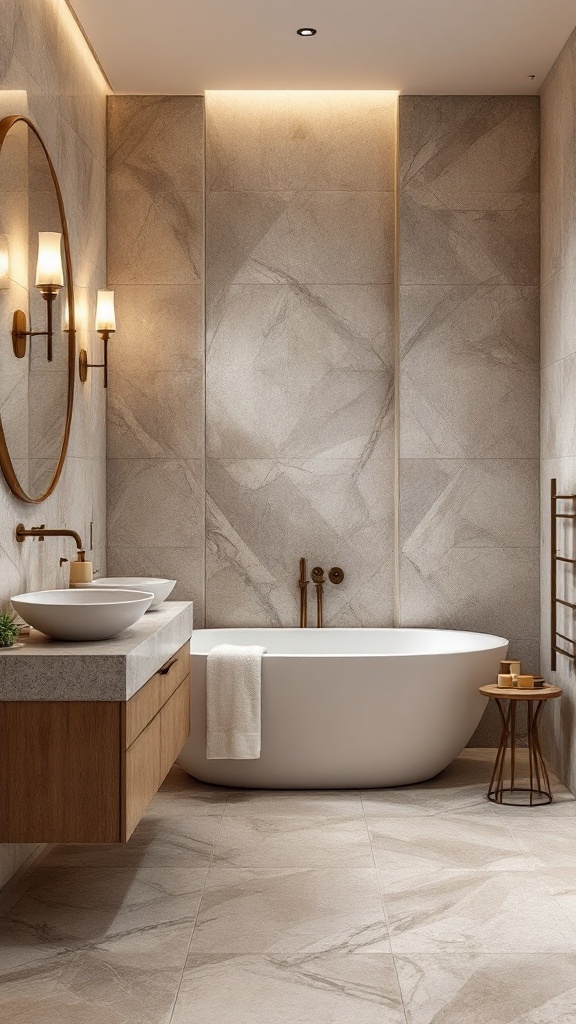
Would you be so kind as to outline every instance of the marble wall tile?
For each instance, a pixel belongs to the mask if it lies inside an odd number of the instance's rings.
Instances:
[[[207,197],[207,214],[208,223],[206,252],[208,284],[242,284],[279,282],[346,284],[391,283],[394,271],[393,241],[394,223],[394,201],[392,192],[342,191],[303,191],[294,192],[210,192]]]
[[[496,97],[402,97],[400,104],[400,166],[402,201],[401,279],[404,284],[454,284],[493,283],[538,284],[538,98]]]
[[[204,181],[204,106],[202,97],[124,97],[113,97],[108,106],[108,284],[116,289],[118,332],[110,347],[110,378],[108,415],[109,571],[116,574],[149,573],[178,580],[174,598],[194,600],[195,625],[203,625],[204,589],[204,462],[205,440],[204,391]]]
[[[107,86],[64,0],[11,0],[3,5],[0,29],[0,116],[16,113],[28,114],[36,122],[56,168],[61,185],[71,237],[75,280],[94,290],[105,284],[105,126]],[[17,544],[13,533],[18,522],[38,522],[77,529],[88,545],[91,521],[93,525],[94,548],[90,555],[103,573],[106,569],[105,528],[105,409],[103,388],[82,390],[77,386],[69,452],[62,476],[54,494],[35,511],[12,496],[5,484],[0,482],[0,607],[4,610],[11,596],[22,591],[68,585],[66,567],[58,568],[58,556],[72,554],[67,543]],[[29,845],[1,847],[0,886],[25,862],[35,848]],[[34,471],[42,475],[47,467],[42,457],[35,462]],[[47,454],[46,445],[37,438],[39,456]],[[85,273],[86,266],[92,268],[90,276]],[[85,339],[80,330],[78,340]]]
[[[110,458],[203,458],[203,428],[204,424],[202,404],[197,400],[203,389],[203,372],[150,372],[146,369],[132,374],[127,368],[122,374],[109,373],[110,400],[108,414],[110,436],[108,451]],[[153,393],[154,403],[149,401]]]
[[[207,391],[208,395],[207,454],[212,457],[239,458],[301,457],[360,458],[373,454],[384,456],[393,450],[394,377],[393,372],[393,296],[390,288],[374,286],[309,286],[297,285],[236,285],[227,289],[211,305],[208,316],[210,327],[207,343]]]
[[[190,191],[203,192],[204,164],[204,131],[201,113],[202,103],[200,97],[173,96],[122,96],[110,98],[108,106],[108,180],[110,189],[114,192],[140,190],[149,193],[171,191],[183,192]]]
[[[572,660],[558,654],[556,672],[551,673],[550,601],[550,478],[556,477],[559,493],[576,494],[576,423],[573,416],[575,372],[574,338],[576,322],[573,291],[576,254],[576,143],[574,131],[576,76],[576,31],[569,39],[544,83],[541,93],[542,139],[541,219],[542,223],[541,255],[542,265],[541,302],[542,306],[541,471],[541,651],[543,672],[564,691],[562,698],[550,711],[543,724],[544,745],[553,767],[572,790],[576,790],[576,760],[573,753],[576,722],[576,687]],[[558,565],[558,594],[570,601],[576,601],[574,577],[569,567]],[[559,521],[557,550],[574,558],[573,531],[569,523]],[[567,636],[574,636],[574,616],[559,606],[557,628]]]
[[[542,199],[541,204],[542,234],[541,241],[542,283],[546,282],[576,257],[576,140],[574,134],[574,120],[575,112],[574,83],[576,79],[576,34],[573,33],[560,54],[541,89],[541,165]]]
[[[124,367],[130,372],[144,366],[148,372],[192,372],[204,359],[203,289],[201,284],[183,286],[170,284],[151,287],[144,285],[115,285],[115,300],[118,323],[122,323],[122,344],[110,344],[109,361],[111,372],[121,373]],[[197,401],[203,403],[203,395],[196,394]]]
[[[511,650],[538,672],[539,613],[538,609],[539,301],[538,291],[539,111],[537,98],[503,97],[400,97],[400,154],[401,201],[400,222],[399,524],[400,624],[481,630],[509,637]],[[490,707],[474,737],[474,744],[495,744],[500,728]]]
[[[565,358],[576,353],[576,339],[574,331],[574,324],[576,320],[576,259],[573,259],[547,280],[542,282],[540,293],[541,315],[541,368],[547,367],[557,360]]]
[[[326,618],[332,625],[382,625],[392,620],[393,564],[394,348],[394,177],[396,102],[390,95],[314,94],[215,94],[207,99],[207,410],[207,618],[210,625],[291,625],[297,621],[298,594],[294,584],[299,557],[306,556],[311,564],[342,564],[347,576],[341,588],[329,590]]]
[[[177,580],[170,599],[177,600],[192,600],[194,604],[194,619],[196,628],[201,628],[204,620],[204,566],[205,556],[202,530],[202,539],[189,547],[178,544],[173,546],[145,545],[133,546],[134,542],[118,546],[108,543],[107,555],[108,571],[111,575],[122,576],[130,575],[151,576]]]
[[[392,621],[393,537],[392,521],[393,465],[392,459],[340,460],[319,458],[306,460],[207,460],[207,618],[212,626],[249,625],[291,626],[298,623],[299,592],[296,585],[299,558],[306,553],[310,565],[342,565],[347,576],[341,585],[327,588],[325,596],[325,625],[376,626]]]
[[[122,286],[116,290],[117,322],[122,324],[122,341],[109,347],[108,458],[203,458],[205,441],[204,390],[204,348],[201,285],[190,289],[184,286]],[[164,342],[167,322],[170,330],[170,351],[168,355]]]
[[[253,94],[210,92],[207,98],[208,131],[207,136],[208,188],[213,191],[345,190],[394,191],[395,126],[397,98],[393,93],[375,92],[340,93],[305,91],[299,93],[279,91]]]
[[[532,195],[515,197],[513,210],[487,209],[451,210],[419,182],[408,184],[403,188],[400,214],[404,232],[402,248],[402,279],[405,284],[501,284],[538,285],[538,198]]]
[[[110,192],[108,196],[108,281],[116,284],[183,285],[200,283],[202,276],[202,261],[203,201],[198,192],[160,193],[151,195],[141,190],[129,192]]]
[[[184,548],[196,544],[202,529],[204,494],[203,460],[184,460],[115,458],[108,460],[108,527],[109,539],[112,546],[133,545],[136,537],[146,546],[158,546],[161,540],[168,548],[181,544]]]
[[[538,449],[539,405],[538,340],[538,293],[536,288],[495,285],[470,286],[406,285],[401,290],[401,456],[407,458],[511,458],[534,457]]]
[[[574,407],[574,389],[576,385],[576,353],[561,358],[550,364],[542,367],[541,436],[541,453],[543,459],[570,457],[576,452],[576,411]]]
[[[203,622],[204,590],[204,502],[204,459],[170,459],[159,457],[146,459],[126,458],[108,458],[107,484],[108,498],[107,520],[108,572],[114,575],[149,574],[178,580],[173,599],[194,599],[194,616],[197,627]]]
[[[534,649],[533,639],[539,636],[539,580],[538,525],[533,512],[538,507],[538,460],[404,460],[400,463],[400,573],[402,624],[483,631],[513,639],[520,657],[533,659]],[[523,639],[532,641],[524,650]]]

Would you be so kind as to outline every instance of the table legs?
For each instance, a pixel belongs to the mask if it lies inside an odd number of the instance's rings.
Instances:
[[[509,700],[507,711],[503,706],[503,699],[495,698],[501,720],[502,731],[493,771],[487,795],[490,800],[496,803],[517,806],[534,806],[551,803],[552,797],[549,778],[541,750],[538,729],[538,723],[544,701],[527,700],[527,744],[529,767],[529,786],[516,786],[517,771],[516,758],[517,747],[516,726],[516,703],[518,698]],[[510,746],[510,785],[504,785],[504,776],[508,746]],[[526,794],[518,800],[504,798],[505,794],[510,796]]]

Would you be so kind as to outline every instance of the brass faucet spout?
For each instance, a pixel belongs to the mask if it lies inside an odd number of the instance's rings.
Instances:
[[[21,522],[16,529],[16,538],[17,542],[22,543],[26,537],[36,537],[40,539],[47,537],[69,537],[73,538],[76,544],[78,557],[78,561],[85,561],[85,549],[80,535],[75,531],[67,529],[46,529],[43,527],[34,528],[27,530]]]

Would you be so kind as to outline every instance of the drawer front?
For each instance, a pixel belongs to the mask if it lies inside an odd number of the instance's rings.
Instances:
[[[165,778],[185,743],[190,731],[190,678],[187,677],[169,699],[160,712],[161,730],[161,757],[160,761],[161,781]]]
[[[125,715],[125,748],[129,748],[183,681],[190,674],[190,649],[188,641],[126,704]]]
[[[159,713],[141,733],[125,752],[125,767],[123,783],[123,841],[127,841],[135,828],[151,800],[159,788],[162,780],[161,771],[161,721]]]

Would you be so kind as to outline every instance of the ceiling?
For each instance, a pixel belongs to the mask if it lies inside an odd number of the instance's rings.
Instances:
[[[75,12],[115,91],[140,94],[197,94],[209,89],[396,89],[408,94],[530,94],[538,91],[547,73],[576,24],[576,0],[72,0]],[[317,28],[317,36],[301,39],[295,29],[305,26]]]

